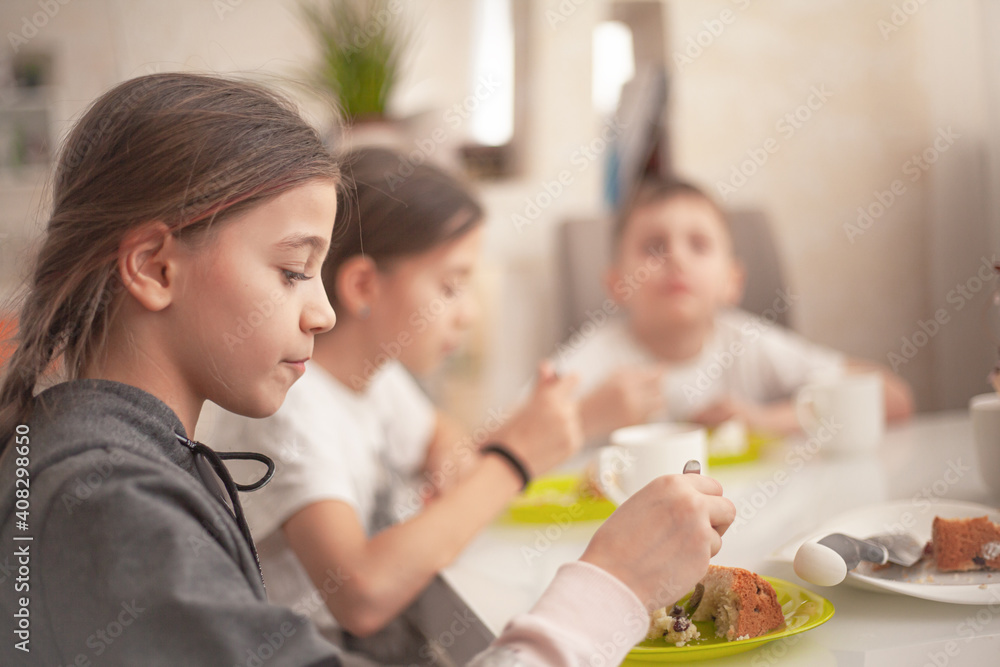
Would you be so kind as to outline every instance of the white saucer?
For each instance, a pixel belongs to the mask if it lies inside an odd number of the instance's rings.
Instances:
[[[935,516],[946,518],[969,518],[987,515],[991,521],[1000,523],[1000,510],[978,504],[940,499],[921,498],[917,501],[896,501],[866,507],[843,514],[825,523],[809,534],[792,541],[772,554],[773,559],[791,563],[800,544],[836,532],[862,538],[882,533],[909,533],[922,543],[930,540],[932,523]],[[919,598],[950,603],[979,605],[1000,603],[1000,571],[988,571],[941,573],[928,561],[909,568],[894,566],[873,572],[869,564],[863,564],[849,573],[845,582],[857,588],[906,595]]]

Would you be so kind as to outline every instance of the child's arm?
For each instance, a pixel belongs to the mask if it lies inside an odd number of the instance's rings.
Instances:
[[[693,417],[693,421],[713,427],[731,419],[739,419],[745,423],[750,430],[783,435],[788,435],[801,432],[801,427],[797,419],[794,400],[778,401],[766,404],[760,404],[729,398],[716,402]],[[905,420],[913,414],[913,402],[912,391],[907,383],[888,369],[873,362],[851,358],[846,361],[847,369],[857,371],[878,371],[882,376],[883,380],[886,422]]]
[[[427,447],[427,451],[422,471],[434,487],[434,496],[451,487],[459,480],[468,475],[473,468],[476,458],[473,454],[475,446],[480,443],[474,443],[471,437],[457,421],[438,410],[436,414],[434,431]]]
[[[470,474],[412,519],[385,529],[369,540],[354,509],[342,501],[326,500],[309,505],[292,516],[283,526],[285,536],[318,590],[326,592],[326,604],[340,625],[353,634],[363,637],[378,631],[407,607],[439,571],[450,563],[473,537],[493,519],[519,491],[519,480],[506,462],[496,456],[489,456]]]
[[[477,456],[473,470],[412,519],[386,529],[368,539],[353,508],[345,502],[329,499],[312,503],[292,515],[283,525],[284,534],[318,590],[327,592],[326,603],[338,622],[351,633],[362,636],[376,632],[409,605],[437,572],[450,563],[480,530],[490,522],[520,490],[521,480],[507,461],[497,455]],[[542,369],[537,387],[528,403],[496,432],[496,442],[502,442],[525,464],[531,474],[543,473],[575,452],[581,443],[578,406],[572,398],[576,378],[557,378],[547,366]]]
[[[914,409],[914,402],[911,388],[908,383],[885,366],[869,361],[850,357],[847,361],[847,367],[852,370],[871,371],[878,371],[883,378],[885,410],[887,422],[899,421],[907,419],[912,416]]]
[[[758,404],[731,398],[727,398],[716,402],[692,417],[692,421],[711,428],[733,419],[737,419],[744,423],[750,431],[771,434],[779,436],[791,435],[802,431],[797,418],[794,402],[789,400],[777,401],[767,404]]]
[[[644,638],[649,626],[649,610],[671,605],[703,577],[709,566],[709,558],[720,550],[723,536],[737,514],[734,504],[722,496],[722,488],[717,481],[702,475],[669,475],[653,481],[620,507],[597,531],[580,560],[563,566],[532,610],[513,618],[489,650],[469,664],[479,667],[511,664],[552,667],[597,664],[594,656],[601,656],[601,664],[620,664],[634,644]]]
[[[585,440],[605,436],[618,428],[646,422],[660,414],[667,407],[662,392],[662,384],[665,368],[659,366],[654,368],[640,367],[623,368],[614,372],[595,389],[582,399],[580,409]]]

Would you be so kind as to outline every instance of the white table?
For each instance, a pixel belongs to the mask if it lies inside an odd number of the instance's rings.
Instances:
[[[908,665],[1000,665],[1000,601],[991,606],[954,605],[855,589],[846,585],[830,588],[815,587],[799,580],[789,565],[769,558],[775,550],[847,510],[889,500],[912,500],[923,508],[926,496],[998,506],[1000,498],[991,497],[975,469],[975,456],[968,416],[964,411],[923,415],[906,425],[890,429],[877,455],[834,458],[819,454],[799,466],[788,462],[787,454],[806,439],[792,439],[769,449],[759,462],[712,469],[711,474],[722,482],[727,496],[735,502],[740,517],[724,538],[722,550],[713,561],[802,584],[828,598],[836,608],[836,615],[823,626],[738,656],[711,661],[717,667],[733,665],[885,666]],[[452,633],[446,624],[423,628],[428,637],[443,638],[459,662],[483,646],[516,614],[527,610],[538,598],[560,565],[579,557],[597,526],[589,523],[560,526],[515,526],[495,524],[481,534],[441,576],[423,602],[433,607],[432,617],[450,620]],[[467,619],[474,615],[480,620],[469,633]],[[947,470],[971,468],[959,477]]]

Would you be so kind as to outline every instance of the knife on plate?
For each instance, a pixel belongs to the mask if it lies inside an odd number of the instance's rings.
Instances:
[[[894,534],[876,535],[863,540],[839,533],[832,533],[815,542],[805,542],[797,551],[793,564],[796,574],[806,581],[823,586],[833,586],[843,581],[848,571],[855,568],[862,560],[877,564],[895,563],[908,567],[919,561],[923,554],[923,546],[909,534]]]

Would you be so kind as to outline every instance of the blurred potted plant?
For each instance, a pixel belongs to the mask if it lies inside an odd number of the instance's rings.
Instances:
[[[399,80],[402,56],[411,42],[411,34],[403,24],[399,16],[403,8],[403,0],[321,0],[320,2],[302,5],[305,18],[319,46],[321,58],[314,77],[321,89],[333,95],[349,123],[353,124],[385,120],[387,103],[394,87]]]

